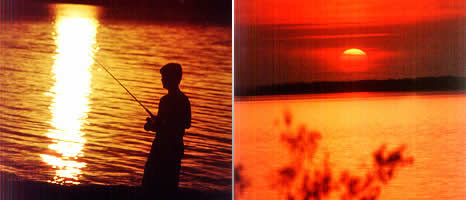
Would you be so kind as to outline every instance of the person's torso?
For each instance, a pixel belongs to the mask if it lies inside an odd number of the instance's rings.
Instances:
[[[159,107],[159,111],[158,120],[160,120],[159,127],[157,135],[159,142],[165,142],[174,144],[178,144],[182,143],[183,137],[185,133],[185,128],[188,121],[188,116],[190,116],[189,100],[183,93],[179,92],[174,94],[165,95],[161,100]]]

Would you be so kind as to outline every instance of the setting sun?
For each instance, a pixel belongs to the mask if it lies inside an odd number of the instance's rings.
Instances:
[[[352,48],[352,49],[345,50],[343,53],[343,54],[352,55],[366,55],[366,53],[359,49]]]
[[[340,58],[340,70],[347,72],[351,72],[366,71],[368,67],[368,59],[367,54],[363,51],[359,49],[353,48],[345,50],[341,55]]]

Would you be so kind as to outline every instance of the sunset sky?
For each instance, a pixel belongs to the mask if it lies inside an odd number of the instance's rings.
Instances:
[[[285,83],[324,81],[336,81],[397,78],[452,75],[465,76],[465,13],[465,0],[441,1],[428,0],[423,2],[410,0],[371,1],[351,0],[322,0],[310,1],[302,0],[282,1],[254,0],[248,1],[235,1],[235,85],[244,88]],[[357,49],[364,53],[355,55],[343,54],[347,49]]]

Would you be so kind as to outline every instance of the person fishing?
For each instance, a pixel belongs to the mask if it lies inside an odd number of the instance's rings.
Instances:
[[[144,126],[144,130],[156,132],[156,136],[152,144],[151,150],[145,166],[142,184],[144,195],[149,199],[174,199],[177,191],[181,166],[181,160],[184,154],[184,148],[183,137],[185,133],[185,129],[189,129],[191,125],[191,113],[190,102],[187,96],[178,88],[182,78],[182,69],[180,64],[174,63],[169,63],[160,69],[163,87],[168,90],[168,94],[162,97],[160,100],[158,112],[156,116],[148,117]]]
[[[182,77],[182,69],[180,64],[174,63],[170,63],[164,66],[160,70],[163,87],[168,90],[168,94],[164,96],[160,99],[158,112],[157,116],[154,115],[111,73],[107,67],[94,57],[92,57],[98,65],[102,68],[131,96],[149,115],[144,126],[144,130],[156,132],[156,138],[154,139],[148,159],[145,165],[144,174],[142,182],[143,194],[148,199],[176,199],[175,195],[178,188],[179,179],[179,175],[181,167],[181,159],[184,154],[184,148],[183,137],[185,133],[185,129],[189,129],[191,125],[191,111],[189,99],[179,88]]]

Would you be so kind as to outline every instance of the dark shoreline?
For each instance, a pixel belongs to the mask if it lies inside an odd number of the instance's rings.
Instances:
[[[3,200],[79,200],[83,199],[94,200],[119,200],[142,199],[141,192],[141,188],[137,186],[131,186],[117,185],[113,186],[101,185],[79,185],[67,186],[35,181],[30,181],[18,180],[13,174],[2,173],[0,177],[0,199]],[[184,200],[202,200],[206,199],[221,200],[232,200],[232,193],[229,191],[207,191],[185,188],[180,188],[178,195],[175,199]]]
[[[323,82],[301,83],[297,83],[273,85],[262,86],[254,88],[235,88],[235,96],[251,96],[274,95],[314,94],[331,93],[360,92],[418,92],[441,91],[456,91],[465,90],[466,86],[466,77],[444,76],[440,77],[429,77],[413,78],[399,79],[377,80],[367,80],[338,82]]]

